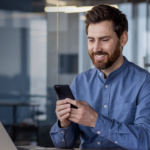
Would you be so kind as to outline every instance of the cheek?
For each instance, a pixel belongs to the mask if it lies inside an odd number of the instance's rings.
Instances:
[[[110,54],[112,54],[115,48],[115,44],[113,43],[106,43],[108,44],[103,44],[103,47],[104,51]]]
[[[102,47],[103,52],[105,52],[109,54],[111,54],[111,49],[113,48],[107,45],[103,45],[103,49]]]
[[[92,55],[93,50],[92,52],[92,50],[88,48],[88,54],[91,55]]]
[[[88,44],[88,51],[91,53],[93,50],[93,46]]]

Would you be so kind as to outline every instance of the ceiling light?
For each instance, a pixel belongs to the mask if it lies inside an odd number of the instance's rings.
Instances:
[[[73,9],[74,11],[76,8],[76,6],[67,6],[63,7],[58,7],[58,8],[56,7],[46,7],[44,8],[45,12],[57,12],[59,8],[59,11],[59,12],[63,12],[67,10],[70,11]]]
[[[92,9],[94,7],[92,6],[88,6],[84,7],[77,7],[74,9],[69,10],[67,9],[63,12],[67,13],[73,13],[86,12]]]
[[[82,7],[70,6],[63,6],[65,7],[61,6],[60,7],[56,8],[58,7],[45,7],[44,11],[45,9],[45,12],[60,12],[69,13],[73,13],[86,12],[92,9],[94,6],[86,6]],[[116,5],[110,5],[116,8],[118,8],[118,6]]]

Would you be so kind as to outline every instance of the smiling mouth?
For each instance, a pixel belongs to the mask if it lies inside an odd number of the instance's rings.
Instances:
[[[99,61],[103,61],[106,57],[108,55],[104,54],[99,54],[101,55],[95,54],[94,59],[95,57],[95,60]]]
[[[104,56],[107,56],[105,55],[96,55],[96,57],[100,58]]]

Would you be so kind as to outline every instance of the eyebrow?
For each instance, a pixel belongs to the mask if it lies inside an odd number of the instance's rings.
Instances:
[[[108,38],[110,38],[110,36],[101,36],[103,37],[99,37],[99,39]],[[86,37],[89,39],[95,39],[92,37]]]

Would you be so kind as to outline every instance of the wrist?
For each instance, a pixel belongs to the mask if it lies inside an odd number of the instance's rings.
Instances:
[[[64,123],[63,123],[59,121],[59,127],[62,128],[67,128],[71,123],[72,122],[66,123],[68,124]]]

